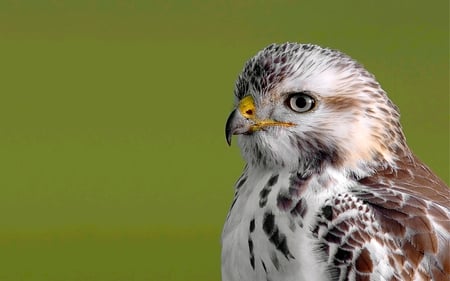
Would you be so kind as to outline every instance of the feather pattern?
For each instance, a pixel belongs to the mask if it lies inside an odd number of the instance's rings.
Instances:
[[[236,108],[227,122],[227,140],[231,140],[231,134],[237,134],[239,147],[247,164],[235,187],[235,194],[222,234],[222,277],[223,281],[254,280],[281,281],[326,280],[450,280],[450,190],[427,166],[417,159],[408,147],[400,125],[398,108],[391,102],[373,75],[357,62],[341,52],[309,44],[286,43],[270,45],[248,61],[236,82],[235,93]],[[292,110],[290,98],[298,94],[312,98],[314,106],[302,112]],[[251,96],[250,112],[239,112],[241,99]],[[258,130],[249,129],[260,120],[275,126],[265,126]],[[290,125],[276,127],[277,122]]]

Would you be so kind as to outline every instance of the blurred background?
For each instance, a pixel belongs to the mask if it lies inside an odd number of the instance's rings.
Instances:
[[[227,147],[224,136],[224,123],[232,107],[234,81],[246,60],[270,43],[287,41],[310,42],[342,50],[364,64],[377,78],[401,110],[404,129],[409,143],[415,153],[448,183],[449,177],[449,1],[338,1],[302,3],[298,1],[229,1],[59,0],[2,0],[0,7],[0,280],[220,280],[220,233],[233,193],[232,187],[244,165],[236,146]]]

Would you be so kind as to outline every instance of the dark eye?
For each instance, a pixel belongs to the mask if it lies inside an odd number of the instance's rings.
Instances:
[[[301,113],[306,112],[314,108],[315,104],[315,100],[310,96],[303,92],[299,92],[301,93],[297,93],[290,95],[286,102],[287,104],[293,111]]]

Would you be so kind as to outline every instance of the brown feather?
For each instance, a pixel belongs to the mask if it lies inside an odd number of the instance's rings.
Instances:
[[[413,156],[404,158],[397,162],[397,169],[390,168],[377,171],[374,175],[360,180],[361,184],[368,187],[367,192],[362,194],[361,198],[371,205],[378,214],[377,218],[382,228],[383,232],[391,234],[402,246],[403,257],[397,257],[397,263],[403,263],[400,258],[408,262],[409,266],[404,266],[402,275],[405,281],[417,274],[422,276],[424,280],[447,280],[450,275],[449,241],[444,239],[439,242],[437,233],[430,220],[443,227],[446,231],[450,233],[450,190],[445,183],[441,180],[425,165]],[[425,270],[419,267],[425,254],[432,258],[431,269]],[[403,194],[403,200],[393,195]]]

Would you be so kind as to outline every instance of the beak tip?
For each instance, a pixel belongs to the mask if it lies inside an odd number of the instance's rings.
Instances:
[[[228,145],[231,146],[232,137],[233,133],[233,126],[232,124],[236,114],[236,110],[234,110],[230,115],[227,120],[225,128],[225,132],[226,140]]]
[[[231,146],[232,139],[232,135],[231,134],[227,134],[226,137],[226,139],[228,146]]]

